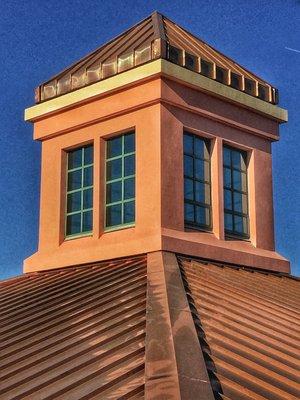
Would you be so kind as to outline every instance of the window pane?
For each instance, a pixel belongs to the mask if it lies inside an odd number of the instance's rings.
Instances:
[[[210,165],[208,161],[204,161],[204,180],[208,182],[210,182]]]
[[[195,182],[195,200],[201,203],[204,203],[205,201],[204,184],[205,183]]]
[[[209,215],[209,209],[205,207],[197,206],[196,207],[196,223],[199,224],[207,226],[209,225],[210,216]]]
[[[106,226],[110,226],[121,225],[122,223],[122,204],[116,204],[118,205],[108,206],[107,205],[106,212]]]
[[[236,190],[240,190],[240,191],[242,190],[242,186],[241,173],[240,171],[233,170],[233,188]]]
[[[233,171],[233,186],[235,190],[243,191],[246,192],[247,190],[247,185],[246,174],[242,172],[234,170]]]
[[[199,158],[199,157],[202,158],[209,159],[209,153],[208,146],[205,140],[201,139],[202,138],[195,137],[194,148],[195,156]]]
[[[233,218],[232,214],[226,213],[225,214],[225,229],[229,231],[233,231]]]
[[[184,134],[184,152],[186,153],[193,154],[193,136],[186,134]]]
[[[122,153],[122,136],[119,137],[107,140],[107,158],[112,158],[118,156],[120,156]]]
[[[116,157],[116,159],[106,161],[106,226],[108,227],[117,226],[131,222],[134,222],[135,216],[135,201],[134,203],[135,194],[135,133],[129,133],[110,140],[107,143],[107,157]],[[117,204],[111,205],[111,203],[119,203]],[[129,153],[134,153],[134,154],[126,155]]]
[[[205,180],[204,165],[204,161],[200,159],[195,159],[194,164],[194,177],[197,179],[201,180]]]
[[[204,152],[205,154],[204,147],[204,141],[199,138],[198,139],[195,135],[194,140],[194,155],[197,157],[204,158]]]
[[[184,173],[186,176],[193,177],[193,158],[185,155],[184,158]]]
[[[124,180],[124,199],[130,199],[135,197],[135,178],[131,178]]]
[[[234,211],[241,213],[242,211],[242,195],[240,193],[234,192],[233,196],[234,202]]]
[[[75,214],[67,216],[67,223],[66,230],[66,234],[69,235],[77,234],[81,232],[81,214],[79,213],[77,214]]]
[[[89,168],[84,168],[84,179],[83,186],[92,186],[93,184],[93,167],[87,167]]]
[[[109,161],[107,163],[107,167],[106,172],[108,182],[110,180],[118,179],[122,177],[122,159],[120,158],[115,160]]]
[[[186,52],[185,53],[185,65],[188,69],[195,70],[196,70],[197,66],[197,58],[194,56]]]
[[[71,172],[68,173],[68,185],[67,190],[70,191],[80,189],[82,185],[82,169]]]
[[[248,223],[248,219],[245,217],[241,218],[243,219],[243,233],[246,235],[250,234],[249,233]]]
[[[246,157],[243,152],[236,150],[232,150],[232,159],[233,167],[241,170],[246,171],[246,165],[245,161]]]
[[[246,214],[247,212],[247,197],[246,195],[234,192],[234,209],[237,213],[238,212]]]
[[[195,179],[196,179],[209,182],[210,181],[210,177],[209,168],[210,166],[208,161],[206,161],[199,159],[195,159],[194,162],[194,175]]]
[[[88,189],[83,191],[83,209],[93,208],[93,191],[92,189]]]
[[[217,66],[216,69],[216,80],[219,82],[223,83],[225,80],[225,71],[221,68]]]
[[[248,212],[248,206],[247,195],[243,194],[242,195],[242,212],[243,214],[247,214]]]
[[[210,185],[195,181],[195,201],[207,204],[210,204]]]
[[[186,203],[185,204],[184,208],[185,214],[185,220],[188,222],[194,222],[194,206],[192,204]]]
[[[69,171],[71,169],[77,168],[82,166],[82,149],[78,149],[70,152],[68,152],[68,167]]]
[[[248,234],[248,203],[247,186],[246,163],[245,164],[246,157],[245,153],[237,149],[225,148],[224,149],[224,164],[228,163],[228,167],[224,167],[224,206],[225,210],[232,210],[232,214],[225,213],[225,229],[230,233],[244,236]],[[231,166],[228,162],[231,157]],[[226,188],[230,188],[232,190],[227,190]]]
[[[197,135],[185,134],[184,137],[184,172],[185,176],[184,183],[185,213],[185,221],[201,228],[210,226],[210,206],[211,202],[210,185],[210,164],[209,143]],[[201,207],[199,204],[207,205],[207,207]]]
[[[133,133],[129,134],[126,134],[124,137],[124,153],[128,153],[136,151],[135,150],[135,134]]]
[[[81,191],[79,191],[74,193],[68,194],[67,199],[67,212],[69,213],[82,210],[81,209]]]
[[[134,222],[135,218],[135,202],[133,201],[129,202],[124,203],[124,223],[129,223]]]
[[[81,211],[85,209],[92,209],[93,205],[93,165],[93,146],[86,146],[68,153],[67,193],[66,216],[66,236],[73,235],[77,235],[92,230],[91,223],[92,219],[92,211],[87,213]],[[92,165],[86,168],[85,165]],[[85,189],[85,187],[90,187],[89,189]],[[76,170],[69,170],[76,168]]]
[[[203,59],[201,59],[201,74],[205,75],[205,76],[209,77],[211,76],[212,68],[212,64],[209,62]]]
[[[247,163],[246,165],[247,159],[246,155],[247,154],[243,153],[241,159],[241,170],[245,172],[246,172],[247,168]]]
[[[107,204],[117,202],[122,200],[122,181],[117,181],[119,182],[114,182],[106,185],[106,202]]]
[[[228,168],[224,168],[224,186],[230,188],[231,188],[231,169]]]
[[[135,171],[135,155],[131,155],[124,158],[124,176],[134,175]]]
[[[224,165],[231,167],[231,150],[225,147],[223,149],[223,161]]]
[[[241,173],[241,190],[245,192],[247,192],[247,177],[246,173],[242,172]]]
[[[92,211],[86,211],[88,212],[83,212],[83,225],[82,230],[83,232],[87,232],[92,231],[92,220],[93,220],[92,216]]]
[[[234,168],[241,169],[242,165],[242,156],[240,152],[238,151],[234,151],[233,149],[232,154],[232,163]]]
[[[240,79],[239,75],[235,74],[236,73],[231,73],[231,86],[237,89],[239,89],[240,83]]]
[[[224,205],[225,209],[230,210],[232,210],[232,192],[230,190],[226,190],[225,188],[224,193]]]
[[[93,162],[93,146],[89,146],[84,148],[84,163],[85,165],[92,164]]]
[[[234,218],[234,230],[239,233],[243,233],[244,232],[243,225],[243,221],[242,217],[235,215]]]
[[[193,180],[185,178],[184,181],[184,195],[185,199],[192,200],[194,200],[193,185]]]

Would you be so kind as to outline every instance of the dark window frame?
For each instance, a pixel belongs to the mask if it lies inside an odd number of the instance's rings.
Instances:
[[[201,58],[200,61],[200,74],[209,78],[212,78],[213,76],[213,63],[203,58]]]
[[[224,208],[224,224],[225,238],[231,239],[250,240],[249,212],[249,201],[248,178],[248,152],[232,146],[225,144],[223,147],[223,173],[224,179],[223,186]],[[234,194],[236,193],[240,194],[242,199],[244,195],[246,198],[246,212],[242,211],[242,212],[235,210],[234,201]],[[234,217],[236,216],[246,220],[247,231],[246,233],[237,231],[234,226]],[[242,184],[242,179],[243,173],[245,176],[245,190],[239,189],[234,188],[234,172],[239,172],[241,177],[241,186]],[[245,167],[246,168],[238,168],[235,166],[233,164],[232,152],[237,152],[241,154]],[[232,209],[226,208],[225,203],[225,199],[226,191],[229,191],[231,194],[231,203]],[[232,230],[226,229],[225,222],[225,215],[231,215],[232,220],[231,222],[232,226]],[[230,166],[226,164],[224,159],[225,149],[229,150],[231,155],[230,158]],[[231,185],[227,187],[225,180],[225,169],[230,170],[230,179]],[[242,201],[242,208],[243,206],[243,200]]]
[[[183,171],[183,182],[185,186],[185,179],[193,180],[193,197],[195,197],[195,187],[196,183],[204,184],[209,186],[209,203],[205,203],[194,200],[188,199],[185,196],[185,190],[184,193],[184,209],[187,203],[194,207],[194,222],[187,220],[185,214],[185,209],[184,212],[184,224],[185,228],[200,231],[207,232],[211,232],[213,227],[212,214],[212,210],[211,169],[211,140],[204,137],[188,131],[183,131],[183,161],[185,156],[192,157],[193,159],[193,177],[185,174],[185,171]],[[203,161],[204,165],[204,172],[205,170],[205,163],[208,163],[208,179],[200,179],[195,177],[195,170],[194,166],[195,160]],[[195,208],[196,206],[207,209],[209,214],[209,224],[202,224],[195,221]],[[207,149],[208,157],[199,157],[195,155],[195,139],[199,139],[204,142]],[[193,138],[193,153],[187,152],[184,146],[184,136],[189,136]]]
[[[217,65],[216,66],[216,75],[215,79],[216,81],[224,84],[228,84],[228,70]]]

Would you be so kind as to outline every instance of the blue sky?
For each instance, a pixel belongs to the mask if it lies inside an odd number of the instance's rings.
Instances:
[[[145,17],[154,10],[158,10],[271,83],[280,90],[280,105],[289,110],[289,123],[281,127],[281,140],[273,145],[273,177],[277,251],[292,261],[292,273],[300,276],[300,78],[300,0],[245,0],[151,1],[140,1],[50,0],[46,1],[32,0],[21,1],[11,0],[0,2],[0,52],[1,68],[0,91],[0,146],[1,150],[0,167],[0,279],[21,274],[23,259],[35,252],[37,247],[40,167],[40,144],[32,141],[32,125],[23,121],[23,110],[34,103],[34,88],[39,84]]]

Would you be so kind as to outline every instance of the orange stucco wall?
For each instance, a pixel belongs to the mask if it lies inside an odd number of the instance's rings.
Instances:
[[[24,271],[28,271],[80,264],[158,250],[168,250],[196,256],[274,270],[289,271],[289,263],[274,251],[274,231],[273,226],[271,149],[270,140],[278,136],[278,123],[254,112],[229,103],[165,78],[155,77],[150,80],[114,92],[77,106],[57,112],[34,122],[34,138],[42,141],[41,195],[39,240],[38,251],[24,261]],[[106,138],[131,130],[136,132],[136,222],[134,227],[105,233],[103,229],[104,201],[104,147]],[[209,233],[185,231],[183,211],[183,128],[212,139],[212,171],[213,231]],[[80,146],[87,143],[94,143],[94,227],[92,236],[65,241],[64,229],[66,150]],[[250,221],[250,242],[240,241],[228,241],[224,239],[222,146],[224,142],[248,151],[250,159],[248,172]]]

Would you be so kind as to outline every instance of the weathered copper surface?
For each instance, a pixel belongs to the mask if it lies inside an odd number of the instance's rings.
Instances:
[[[191,259],[181,259],[182,273],[195,323],[216,398],[221,399],[256,400],[254,399],[295,400],[300,398],[300,281],[295,278],[232,267],[207,264]]]
[[[0,283],[0,300],[1,304],[0,323],[0,399],[47,399],[64,400],[89,399],[144,398],[144,375],[146,300],[146,258],[142,256],[72,268],[32,273]]]
[[[36,91],[36,102],[44,101],[67,93],[107,78],[158,58],[163,58],[222,83],[268,102],[277,103],[278,91],[268,83],[247,70],[235,62],[159,13],[155,12],[153,14],[112,40],[97,49],[38,87]]]
[[[299,372],[300,368],[300,280],[285,275],[207,263],[191,258],[179,258],[180,270],[174,253],[156,252],[146,255],[93,264],[32,273],[0,283],[0,399],[80,400],[85,399],[127,399],[131,398],[201,400],[217,399],[238,400],[295,400],[300,398]]]
[[[171,399],[194,400],[213,400],[213,395],[205,364],[199,344],[196,331],[190,311],[177,260],[174,253],[160,252],[154,252],[147,255],[147,275],[148,279],[147,302],[146,340],[145,353],[146,358],[145,373],[145,398],[149,400]]]

